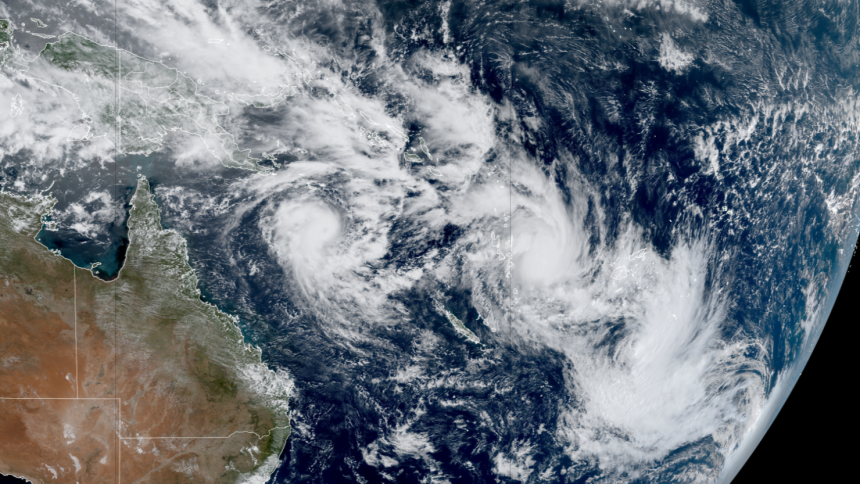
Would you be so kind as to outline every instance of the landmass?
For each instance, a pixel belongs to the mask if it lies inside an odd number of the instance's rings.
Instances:
[[[289,434],[288,407],[289,382],[262,364],[260,349],[245,344],[240,330],[232,317],[200,299],[196,275],[188,264],[185,240],[176,232],[161,229],[159,211],[146,179],[139,178],[128,222],[130,243],[124,267],[115,281],[105,282],[37,243],[34,238],[55,201],[46,197],[25,198],[0,191],[0,436],[0,473],[23,477],[34,483],[183,483],[187,482],[264,483],[278,466],[278,458]]]
[[[457,334],[465,338],[470,342],[474,344],[480,344],[480,338],[467,328],[463,322],[448,310],[443,307],[441,309]]]
[[[0,66],[2,66],[11,55],[12,51],[12,39],[11,35],[12,31],[11,23],[5,19],[0,19]]]
[[[12,75],[71,97],[77,113],[69,122],[67,141],[84,142],[101,138],[113,143],[119,153],[147,155],[162,148],[168,132],[183,132],[200,138],[211,154],[228,167],[260,171],[268,170],[258,164],[261,160],[250,155],[250,150],[240,149],[233,136],[219,124],[219,118],[230,113],[226,105],[198,92],[198,84],[178,70],[112,46],[103,45],[75,33],[67,32],[45,46],[34,59],[28,60],[17,54],[13,40],[14,25],[8,20],[0,19],[0,67],[4,66]],[[266,100],[249,103],[259,107],[273,106],[291,95],[286,85],[263,95]],[[55,37],[37,34],[45,39]]]

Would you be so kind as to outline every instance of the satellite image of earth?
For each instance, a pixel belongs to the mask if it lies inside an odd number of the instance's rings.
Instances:
[[[841,0],[0,0],[0,473],[35,483],[731,483],[788,398],[821,333],[847,270],[860,228],[860,1]]]

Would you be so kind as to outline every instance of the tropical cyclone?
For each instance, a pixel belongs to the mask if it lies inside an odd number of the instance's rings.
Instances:
[[[289,434],[287,381],[263,365],[258,348],[247,346],[233,318],[200,300],[196,276],[188,264],[185,240],[175,232],[161,229],[159,211],[145,178],[140,177],[128,221],[130,246],[120,277],[107,284],[36,243],[33,237],[41,228],[41,215],[49,211],[53,201],[45,198],[23,198],[0,192],[0,355],[0,435],[0,473],[23,476],[33,482],[264,482],[278,465],[278,458]]]

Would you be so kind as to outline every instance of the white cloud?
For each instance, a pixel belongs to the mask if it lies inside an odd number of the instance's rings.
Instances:
[[[762,381],[733,378],[737,365],[761,365],[741,358],[745,348],[759,341],[722,341],[717,333],[728,302],[705,284],[711,252],[707,237],[681,242],[667,259],[654,252],[632,221],[623,226],[615,247],[591,249],[589,228],[584,224],[589,195],[598,200],[590,185],[570,174],[570,201],[524,156],[495,135],[510,106],[498,106],[472,90],[468,69],[437,54],[420,53],[401,64],[386,59],[380,31],[373,41],[380,54],[375,69],[383,89],[409,100],[394,113],[381,96],[367,96],[322,67],[335,55],[305,40],[291,38],[245,3],[222,3],[212,11],[195,2],[178,2],[169,11],[159,2],[140,0],[118,4],[125,26],[133,20],[143,48],[199,82],[201,91],[231,107],[222,124],[256,151],[289,153],[300,158],[272,175],[252,175],[235,182],[226,194],[210,194],[172,187],[160,187],[159,195],[189,222],[192,210],[221,215],[231,213],[234,223],[267,200],[256,225],[270,250],[311,310],[328,317],[325,329],[351,342],[362,337],[356,325],[401,321],[409,312],[390,300],[389,295],[429,279],[444,285],[469,287],[473,305],[492,329],[512,317],[520,338],[561,351],[573,365],[564,377],[584,406],[563,409],[558,435],[574,457],[594,458],[606,466],[659,459],[683,444],[711,435],[723,446],[732,446],[750,425],[743,416],[755,415],[764,400]],[[81,112],[73,98],[60,88],[0,77],[0,144],[7,154],[28,147],[40,161],[59,158],[73,149],[92,155],[108,152],[108,142],[72,145],[66,141]],[[367,462],[391,467],[408,455],[429,460],[434,448],[428,436],[403,425],[362,451]],[[448,223],[463,231],[454,246],[427,252],[407,270],[385,265],[382,259],[398,237],[422,239],[438,233]],[[80,233],[91,236],[110,216],[108,193],[95,192],[66,209]],[[174,137],[172,142],[183,170],[207,169],[207,148],[195,137]],[[534,463],[525,444],[512,454],[496,454],[496,471],[526,480]],[[678,47],[668,33],[662,35],[658,61],[663,68],[682,74],[695,58]],[[278,98],[274,91],[291,94],[266,112],[272,122],[254,121],[241,114],[251,99]],[[635,9],[662,7],[702,20],[707,17],[689,2],[623,2]],[[404,124],[418,123],[427,153],[415,143],[413,163],[402,159]],[[393,379],[401,384],[424,384],[429,377],[415,365],[402,367]],[[402,65],[424,69],[434,81],[417,80]],[[696,149],[700,158],[713,161],[712,148],[703,140]],[[396,235],[394,222],[408,223],[414,234]],[[21,113],[12,121],[12,99],[23,99]],[[739,407],[734,397],[742,392],[745,404]],[[492,150],[508,154],[491,159]],[[518,183],[512,191],[509,176]],[[515,289],[514,307],[508,304]]]
[[[671,35],[667,33],[663,33],[661,39],[660,52],[658,60],[661,66],[665,69],[673,72],[677,74],[682,74],[686,69],[694,60],[694,56],[685,52],[675,45],[674,41],[672,40]]]
[[[687,16],[696,21],[705,23],[708,19],[706,3],[700,0],[605,0],[604,4],[621,6],[639,12],[650,9]],[[580,1],[579,3],[585,3]]]
[[[95,238],[106,225],[117,218],[119,214],[115,209],[111,195],[106,191],[89,192],[84,199],[72,203],[64,210],[54,215],[58,219],[68,221],[70,228],[87,238]]]

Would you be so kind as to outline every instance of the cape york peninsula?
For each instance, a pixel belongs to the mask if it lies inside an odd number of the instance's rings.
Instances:
[[[51,198],[25,198],[0,192],[0,436],[0,473],[22,477],[34,483],[264,483],[275,469],[289,433],[288,381],[263,365],[259,349],[245,344],[235,319],[200,299],[196,275],[188,263],[186,242],[178,233],[161,228],[159,210],[146,177],[139,178],[128,221],[130,246],[119,278],[106,283],[34,240],[54,202]]]

